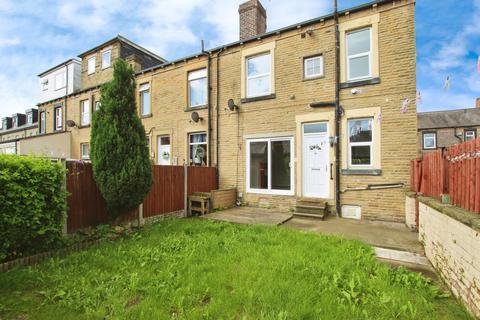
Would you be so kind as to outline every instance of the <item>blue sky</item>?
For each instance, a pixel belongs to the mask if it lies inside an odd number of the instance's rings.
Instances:
[[[39,88],[37,74],[109,39],[118,33],[170,60],[200,51],[200,40],[205,39],[207,48],[235,41],[238,37],[238,6],[243,0],[90,0],[32,0],[28,1],[14,0],[0,0],[0,117],[23,111],[36,104]],[[480,51],[480,0],[418,0],[416,8],[417,62],[417,87],[423,98],[419,111],[429,111],[458,108],[473,107],[475,98],[480,95],[480,75],[476,70],[476,63]],[[332,9],[332,0],[261,0],[267,10],[269,31],[274,29],[329,13]],[[341,9],[368,2],[364,0],[338,0]],[[449,90],[442,89],[447,76],[451,77],[451,86]]]

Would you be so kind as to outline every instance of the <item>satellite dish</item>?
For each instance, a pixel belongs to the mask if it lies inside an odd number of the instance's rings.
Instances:
[[[201,120],[203,119],[199,116],[198,112],[193,112],[191,115],[191,117],[192,121],[196,123],[200,120]]]
[[[71,120],[67,120],[66,123],[67,126],[70,127],[75,127],[76,125],[75,121]]]
[[[236,106],[233,99],[229,99],[228,102],[228,107],[230,111],[235,111],[235,109],[239,109],[238,108],[237,104]]]

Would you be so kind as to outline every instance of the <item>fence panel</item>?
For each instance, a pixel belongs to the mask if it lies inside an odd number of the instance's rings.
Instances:
[[[188,195],[194,194],[192,193],[197,192],[209,192],[212,190],[218,189],[216,174],[217,176],[217,171],[215,167],[188,167]]]
[[[439,150],[425,154],[422,159],[416,159],[412,161],[411,168],[411,174],[412,190],[433,197],[438,198],[443,194],[449,194],[452,204],[456,205],[473,212],[480,213],[480,139],[473,140],[449,147],[443,152]]]

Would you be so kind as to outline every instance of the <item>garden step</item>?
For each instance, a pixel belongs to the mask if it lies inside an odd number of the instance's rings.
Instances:
[[[325,216],[324,212],[320,213],[310,213],[298,212],[294,212],[293,215],[297,217],[307,217],[311,218],[324,219],[325,217]]]

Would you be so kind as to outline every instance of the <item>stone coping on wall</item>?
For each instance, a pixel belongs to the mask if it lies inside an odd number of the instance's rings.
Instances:
[[[414,198],[417,196],[417,193],[413,191],[407,191],[406,194],[407,197]]]
[[[441,202],[434,198],[423,196],[419,196],[419,201],[450,217],[463,224],[473,229],[478,232],[480,232],[480,215],[463,209],[459,207],[447,204],[442,204]]]

